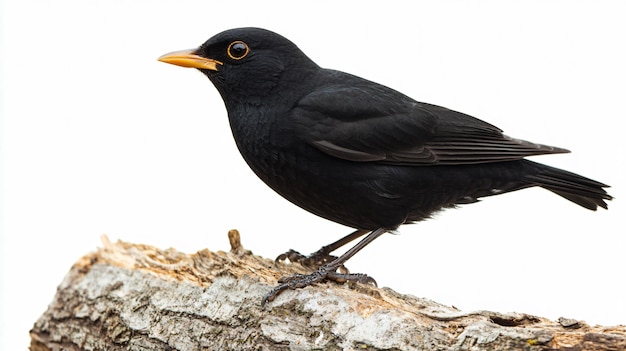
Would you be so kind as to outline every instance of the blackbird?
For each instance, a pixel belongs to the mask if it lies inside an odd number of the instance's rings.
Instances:
[[[180,66],[197,68],[212,81],[225,103],[233,136],[241,154],[252,170],[272,189],[299,207],[324,218],[357,229],[353,233],[307,257],[292,251],[280,256],[315,266],[317,270],[310,274],[281,278],[281,283],[265,296],[262,303],[273,300],[282,290],[299,288],[325,280],[376,283],[368,275],[348,273],[343,264],[357,252],[382,234],[397,229],[400,225],[425,220],[437,211],[475,202],[480,198],[536,186],[546,189],[587,209],[607,208],[606,200],[613,199],[604,189],[607,185],[573,173],[524,159],[528,156],[570,152],[566,149],[510,138],[495,126],[468,115],[442,107],[417,101],[393,89],[341,71],[321,68],[290,41],[279,34],[260,28],[237,28],[218,33],[196,49],[173,52],[159,57],[160,61]],[[329,254],[333,250],[366,234],[365,238],[338,258]]]

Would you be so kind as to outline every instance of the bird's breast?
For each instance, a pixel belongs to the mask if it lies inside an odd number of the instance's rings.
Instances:
[[[234,139],[241,154],[247,163],[260,178],[267,182],[289,169],[289,154],[293,153],[292,159],[295,155],[294,151],[295,137],[286,133],[281,133],[281,128],[276,115],[280,112],[267,108],[244,107],[228,113]]]
[[[257,176],[271,188],[289,201],[308,211],[325,218],[348,226],[369,229],[387,225],[391,227],[401,224],[407,215],[403,208],[397,211],[387,202],[396,202],[402,200],[374,179],[379,178],[372,167],[365,168],[363,164],[338,159],[325,154],[307,142],[306,138],[290,127],[288,123],[279,123],[274,118],[249,114],[245,116],[232,116],[231,125],[234,137],[240,152],[247,163]],[[384,210],[380,201],[387,203]]]

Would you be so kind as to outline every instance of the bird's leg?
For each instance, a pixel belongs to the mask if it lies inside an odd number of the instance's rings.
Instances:
[[[278,256],[275,260],[277,264],[287,259],[291,262],[296,262],[308,268],[316,269],[338,258],[335,256],[329,253],[366,234],[371,231],[365,230],[357,230],[352,233],[328,245],[322,247],[322,248],[308,256],[303,255],[296,251],[291,249],[288,251]],[[348,270],[342,265],[339,269],[344,273],[348,273]]]
[[[344,265],[345,262],[370,243],[377,238],[389,230],[385,228],[379,228],[373,231],[342,255],[330,262],[323,265],[313,273],[305,275],[301,274],[297,274],[279,279],[280,285],[277,286],[264,296],[261,304],[264,305],[269,301],[273,301],[281,292],[287,289],[294,289],[303,288],[312,284],[326,280],[331,280],[340,283],[351,281],[377,285],[374,279],[365,274],[360,274],[338,273],[337,270]],[[348,239],[340,246],[365,234],[363,231],[357,231],[338,241],[339,242]]]

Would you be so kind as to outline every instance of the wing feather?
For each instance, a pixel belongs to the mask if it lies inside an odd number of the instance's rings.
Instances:
[[[321,151],[334,157],[359,162],[376,162],[405,165],[451,165],[484,163],[517,160],[528,156],[569,152],[568,150],[508,137],[497,127],[471,116],[435,105],[420,103],[390,88],[350,75],[335,71],[328,71],[339,83],[317,89],[299,102],[292,117],[300,127],[307,130],[308,142]]]

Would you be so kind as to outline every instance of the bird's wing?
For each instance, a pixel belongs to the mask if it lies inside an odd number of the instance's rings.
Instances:
[[[417,102],[387,87],[370,82],[361,80],[349,84],[335,85],[317,89],[300,100],[291,117],[300,127],[307,130],[308,142],[321,151],[335,157],[352,161],[412,165],[451,165],[484,163],[515,160],[533,155],[569,152],[567,150],[511,138],[503,134],[497,127],[465,114],[434,105]]]

